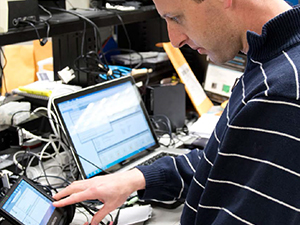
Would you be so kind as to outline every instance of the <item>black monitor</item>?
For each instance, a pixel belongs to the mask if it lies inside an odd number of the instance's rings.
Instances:
[[[66,1],[64,0],[38,0],[38,3],[43,6],[46,7],[54,7],[66,9]]]

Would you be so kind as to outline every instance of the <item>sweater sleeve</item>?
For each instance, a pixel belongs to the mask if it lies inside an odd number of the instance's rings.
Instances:
[[[164,201],[168,201],[181,199],[185,199],[191,180],[195,172],[195,169],[203,154],[202,150],[194,149],[189,152],[188,154],[175,157],[171,157],[167,156],[157,160],[150,166],[140,166],[136,167],[143,173],[146,181],[146,189],[138,192],[140,199],[154,199]]]

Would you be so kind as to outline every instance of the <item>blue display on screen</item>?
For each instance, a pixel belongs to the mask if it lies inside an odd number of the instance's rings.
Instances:
[[[51,200],[50,200],[39,192],[29,184],[26,181],[22,180],[18,186],[12,194],[2,208],[21,222],[26,225],[42,225],[47,224],[47,222],[50,218],[55,209],[55,208],[52,204]]]
[[[156,143],[140,103],[139,93],[134,84],[129,81],[90,93],[81,92],[82,95],[59,103],[58,106],[77,154],[79,154],[82,167],[87,179],[101,172],[101,168],[105,170],[155,145]]]
[[[291,5],[295,5],[299,4],[299,0],[286,0],[286,2],[287,2]]]

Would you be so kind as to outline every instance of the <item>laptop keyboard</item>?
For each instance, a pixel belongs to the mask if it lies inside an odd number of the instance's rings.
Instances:
[[[140,165],[149,165],[151,164],[158,159],[163,157],[166,156],[172,156],[176,157],[177,155],[177,154],[165,152],[162,152],[158,154],[139,164]]]

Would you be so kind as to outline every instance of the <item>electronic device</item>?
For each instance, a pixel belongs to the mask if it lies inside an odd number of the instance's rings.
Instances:
[[[247,60],[246,55],[239,53],[234,59],[229,61],[222,65],[217,65],[210,61],[208,64],[204,84],[204,89],[208,97],[213,101],[218,103],[222,103],[230,97],[232,89],[235,84],[237,79],[242,76],[246,66]]]
[[[66,9],[66,1],[64,0],[38,0],[38,3],[43,6],[46,7],[55,7],[59,8]]]
[[[53,200],[45,191],[40,188],[34,183],[22,175],[16,182],[9,190],[3,198],[0,203],[0,215],[12,224],[25,225],[34,225],[38,224],[42,225],[63,225],[68,224],[72,221],[74,214],[75,210],[74,206],[61,208],[57,208],[52,205]]]
[[[150,120],[133,78],[130,76],[125,76],[120,78],[94,85],[64,96],[56,97],[52,100],[55,113],[57,114],[62,127],[70,143],[71,150],[80,172],[83,178],[89,178],[106,171],[123,171],[141,163],[159,153],[164,152],[178,154],[186,153],[187,151],[180,149],[161,148],[156,137]]]
[[[185,124],[186,110],[186,94],[184,84],[178,83],[174,85],[173,84],[157,85],[148,86],[146,90],[146,97],[145,104],[149,114],[152,115],[163,115],[167,117],[170,121],[171,125],[171,130],[174,131],[177,129],[183,128]]]
[[[8,1],[9,15],[9,28],[12,28],[19,24],[18,20],[27,20],[37,22],[39,21],[39,14],[38,1],[36,0],[25,0],[19,1],[21,0],[17,1]],[[27,25],[29,24],[23,23],[23,25]]]
[[[18,133],[16,127],[8,126],[1,126],[0,129],[0,151],[3,150],[5,150],[13,146],[18,146],[19,144],[19,138]]]
[[[299,3],[299,1],[297,0],[285,0],[286,2],[293,6],[294,5],[300,4]]]

